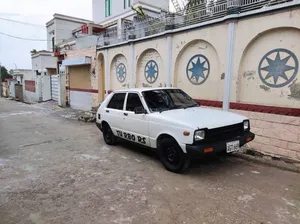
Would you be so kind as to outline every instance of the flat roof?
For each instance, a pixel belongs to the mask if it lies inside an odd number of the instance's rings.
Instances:
[[[93,23],[93,21],[89,20],[76,17],[65,15],[56,13],[53,15],[53,19],[52,19],[46,23],[46,27],[50,26],[54,21],[56,19],[66,20],[69,21],[81,23]]]

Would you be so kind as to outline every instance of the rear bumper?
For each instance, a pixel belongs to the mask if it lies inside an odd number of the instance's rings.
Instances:
[[[198,158],[203,156],[206,154],[215,153],[226,152],[226,143],[229,142],[239,140],[240,142],[240,147],[251,141],[255,138],[255,134],[251,132],[247,132],[249,133],[246,133],[242,136],[238,136],[234,138],[229,139],[225,141],[220,141],[212,143],[195,144],[191,145],[186,145],[187,156],[190,158]],[[205,149],[210,149],[209,152],[205,152]],[[212,147],[212,151],[211,149]]]
[[[97,123],[96,121],[96,126],[98,127],[101,132],[102,132],[102,127],[101,123]]]

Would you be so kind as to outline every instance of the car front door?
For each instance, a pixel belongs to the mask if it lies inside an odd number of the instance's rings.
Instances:
[[[149,135],[149,116],[146,114],[135,114],[135,109],[138,108],[145,108],[142,102],[139,94],[135,92],[129,92],[127,96],[126,104],[124,114],[124,122],[125,126],[124,130],[123,137],[124,138],[128,140],[133,141],[142,145],[149,146],[150,146]]]
[[[126,93],[115,93],[112,97],[110,101],[105,109],[104,113],[105,115],[105,120],[107,121],[111,128],[115,136],[116,134],[117,136],[117,131],[123,131],[124,127],[124,105],[125,101]]]

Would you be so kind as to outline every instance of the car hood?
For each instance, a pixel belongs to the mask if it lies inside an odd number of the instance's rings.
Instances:
[[[240,123],[247,118],[241,115],[237,114],[216,109],[205,108],[201,107],[192,107],[194,108],[181,109],[177,109],[166,111],[159,113],[159,117],[160,117],[165,121],[169,121],[173,123],[176,122],[183,124],[195,129],[199,129],[206,128],[210,129]]]

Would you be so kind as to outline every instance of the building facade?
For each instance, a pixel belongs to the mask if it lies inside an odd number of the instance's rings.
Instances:
[[[250,117],[252,128],[257,137],[248,147],[275,157],[281,156],[300,161],[300,131],[299,70],[300,49],[296,44],[300,37],[300,13],[298,9],[299,1],[282,2],[278,1],[268,2],[264,5],[258,3],[250,6],[245,3],[233,6],[226,1],[221,1],[208,8],[205,4],[183,16],[165,17],[150,21],[157,25],[154,30],[149,30],[148,20],[140,38],[129,40],[121,40],[116,44],[98,47],[97,65],[98,83],[105,83],[105,92],[130,87],[152,87],[171,86],[181,88],[204,106],[227,109]]]

